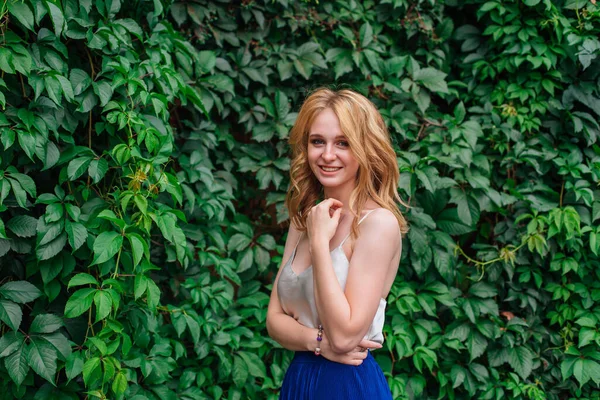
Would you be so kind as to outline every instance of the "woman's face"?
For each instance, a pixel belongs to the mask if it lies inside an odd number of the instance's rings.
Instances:
[[[312,171],[324,188],[341,188],[344,186],[354,186],[359,167],[358,161],[355,158],[349,146],[349,142],[342,132],[338,119],[333,110],[328,108],[319,113],[316,117],[309,131],[308,144],[308,161]]]

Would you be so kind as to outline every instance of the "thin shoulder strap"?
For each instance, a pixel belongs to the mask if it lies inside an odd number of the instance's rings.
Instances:
[[[376,210],[377,209],[374,209],[369,211],[359,220],[358,225],[364,221],[372,212]],[[341,247],[350,236],[351,235],[351,231],[344,239],[341,243],[340,246]]]
[[[293,251],[295,252],[296,251],[299,244],[302,238],[304,232],[300,232],[300,234],[296,244]]]

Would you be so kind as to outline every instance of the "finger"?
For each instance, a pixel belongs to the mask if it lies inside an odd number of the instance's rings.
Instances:
[[[352,358],[354,359],[358,359],[363,360],[367,358],[368,354],[367,350],[362,352],[356,352],[352,354]]]
[[[336,221],[338,223],[341,216],[342,208],[339,208],[335,210],[333,214],[332,219]]]
[[[361,347],[365,347],[371,349],[378,349],[384,347],[380,343],[372,341],[365,339],[363,339],[359,344],[358,346]]]
[[[319,204],[323,204],[324,207],[335,208],[339,208],[343,207],[343,203],[340,201],[334,198],[328,198],[321,203]]]

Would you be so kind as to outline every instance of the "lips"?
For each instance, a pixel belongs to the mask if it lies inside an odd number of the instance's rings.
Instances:
[[[319,165],[319,167],[322,171],[331,173],[339,171],[342,167],[331,167]]]

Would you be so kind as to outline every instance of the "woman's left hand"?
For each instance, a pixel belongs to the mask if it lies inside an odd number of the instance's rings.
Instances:
[[[328,245],[335,233],[337,229],[339,222],[342,209],[343,203],[333,198],[328,198],[312,208],[307,217],[307,234],[311,243],[325,243]]]

